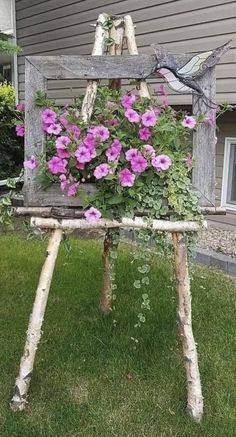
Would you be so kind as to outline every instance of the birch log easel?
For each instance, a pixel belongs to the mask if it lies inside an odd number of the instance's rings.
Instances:
[[[30,175],[26,171],[25,182],[27,189],[24,199],[25,207],[15,209],[15,215],[31,215],[31,227],[51,230],[52,234],[49,241],[45,262],[40,277],[32,313],[30,319],[24,351],[20,364],[19,376],[17,377],[11,406],[14,411],[19,411],[25,408],[29,386],[32,375],[35,356],[41,334],[41,330],[56,259],[63,231],[77,229],[91,229],[118,230],[123,228],[130,229],[145,229],[150,228],[155,231],[171,232],[174,250],[175,270],[179,301],[178,316],[182,346],[186,371],[188,395],[187,404],[187,410],[190,416],[196,421],[200,421],[203,413],[203,401],[196,346],[192,329],[190,280],[188,270],[187,250],[185,240],[186,233],[199,231],[201,225],[195,221],[171,221],[171,215],[164,220],[155,220],[150,224],[146,221],[145,217],[123,218],[119,221],[102,219],[96,223],[92,224],[83,219],[83,211],[77,208],[76,200],[62,198],[61,192],[53,191],[54,197],[40,190],[36,183],[35,174]],[[108,33],[104,24],[109,15],[101,14],[97,23],[95,35],[95,42],[92,57],[57,57],[34,57],[26,58],[26,77],[28,81],[26,88],[26,153],[30,154],[44,151],[44,145],[41,124],[39,117],[39,111],[34,104],[35,91],[46,91],[46,80],[58,78],[58,69],[60,69],[60,78],[69,79],[73,78],[84,79],[90,79],[87,88],[82,107],[82,114],[84,121],[88,122],[92,112],[97,90],[98,79],[136,79],[139,83],[140,96],[150,98],[148,88],[143,78],[155,70],[156,61],[152,55],[138,55],[134,34],[134,29],[131,17],[127,16],[120,20],[117,29],[113,28],[111,33],[116,37],[119,27],[120,43],[110,49],[110,54],[121,54],[122,49],[121,40],[125,35],[129,53],[126,57],[122,56],[103,56],[102,60],[97,58],[103,55],[106,40]],[[202,205],[202,213],[224,213],[222,209],[209,205]],[[183,65],[183,54],[171,54],[176,64]],[[200,133],[202,143],[208,138],[213,139],[213,130],[206,136],[203,129]],[[207,87],[211,87],[212,72],[202,77],[206,82]],[[106,275],[109,269],[109,263],[106,263],[105,269]],[[208,183],[206,172],[204,183]],[[192,57],[184,54],[184,59]],[[214,92],[214,82],[210,93]],[[109,261],[105,253],[104,260]],[[120,24],[124,23],[124,30]]]

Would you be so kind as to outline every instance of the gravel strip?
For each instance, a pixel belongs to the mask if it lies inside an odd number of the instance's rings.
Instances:
[[[215,251],[229,256],[236,257],[236,230],[234,231],[229,230],[225,230],[215,227],[209,225],[208,229],[200,231],[198,242],[197,245],[202,248]]]

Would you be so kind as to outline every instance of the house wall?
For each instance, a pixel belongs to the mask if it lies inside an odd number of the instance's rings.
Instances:
[[[230,137],[236,138],[236,110],[225,113],[219,120],[218,124],[219,128],[217,135],[218,140],[216,147],[216,200],[218,205],[220,204],[221,196],[222,185],[223,169],[224,158],[225,138]]]
[[[189,52],[204,51],[220,45],[232,38],[232,50],[225,55],[217,68],[218,81],[217,86],[219,102],[228,100],[236,104],[236,19],[236,2],[231,0],[128,0],[123,1],[115,0],[63,0],[16,0],[16,15],[18,44],[23,48],[23,52],[18,61],[19,67],[19,84],[20,98],[24,98],[24,55],[41,54],[79,54],[86,55],[91,53],[94,35],[94,28],[89,25],[94,23],[99,13],[106,12],[116,15],[131,14],[136,25],[137,43],[141,53],[152,53],[151,43],[159,43],[171,50],[178,52]],[[49,83],[50,95],[62,101],[67,101],[76,94],[80,92],[81,85],[75,81],[71,81],[66,84],[61,81]],[[191,95],[173,95],[172,104],[191,104]]]

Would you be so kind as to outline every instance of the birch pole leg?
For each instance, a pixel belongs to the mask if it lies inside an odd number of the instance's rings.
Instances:
[[[135,31],[132,19],[130,15],[126,15],[124,18],[125,32],[125,34],[127,41],[128,50],[129,54],[134,55],[138,55],[138,50],[135,38]],[[149,98],[150,100],[150,93],[148,87],[148,86],[145,80],[140,80],[139,83],[138,88],[139,94],[141,98]]]
[[[41,335],[41,329],[45,312],[50,286],[52,279],[55,264],[62,236],[62,230],[56,229],[51,235],[46,253],[46,258],[41,273],[34,303],[32,312],[29,323],[24,351],[20,364],[19,376],[16,379],[14,393],[11,402],[11,407],[13,411],[20,411],[24,409],[27,402],[27,395],[32,375],[35,356],[38,345]]]
[[[110,261],[110,252],[114,247],[118,247],[119,230],[107,229],[105,234],[103,250],[102,259],[102,285],[100,301],[100,311],[104,314],[109,314],[112,309],[112,286],[111,275],[113,274],[113,270],[114,266]],[[123,20],[124,19],[121,18],[114,20],[113,25],[110,31],[110,38],[114,39],[114,43],[109,48],[109,54],[113,56],[120,55],[122,54],[123,50],[124,24]],[[121,79],[111,79],[109,82],[109,87],[113,89],[119,89],[121,86]],[[115,241],[116,237],[118,239]]]
[[[98,81],[96,80],[89,80],[88,83],[82,105],[81,111],[81,115],[85,123],[88,122],[92,114],[93,108],[97,93]],[[98,17],[95,34],[95,40],[92,52],[92,56],[102,56],[104,52],[106,43],[106,39],[108,35],[107,30],[103,28],[103,25],[108,18],[108,14],[100,14]]]
[[[190,280],[188,271],[187,250],[184,240],[184,234],[179,232],[172,234],[175,260],[175,268],[178,294],[179,298],[178,315],[178,319],[182,344],[187,380],[188,397],[187,404],[187,412],[197,423],[201,420],[203,413],[203,401],[200,377],[198,362],[197,351],[192,329],[191,304]]]

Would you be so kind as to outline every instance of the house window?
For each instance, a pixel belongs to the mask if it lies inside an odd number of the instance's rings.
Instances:
[[[226,138],[225,142],[224,165],[223,171],[222,192],[222,206],[228,207],[230,209],[236,209],[236,138]]]

